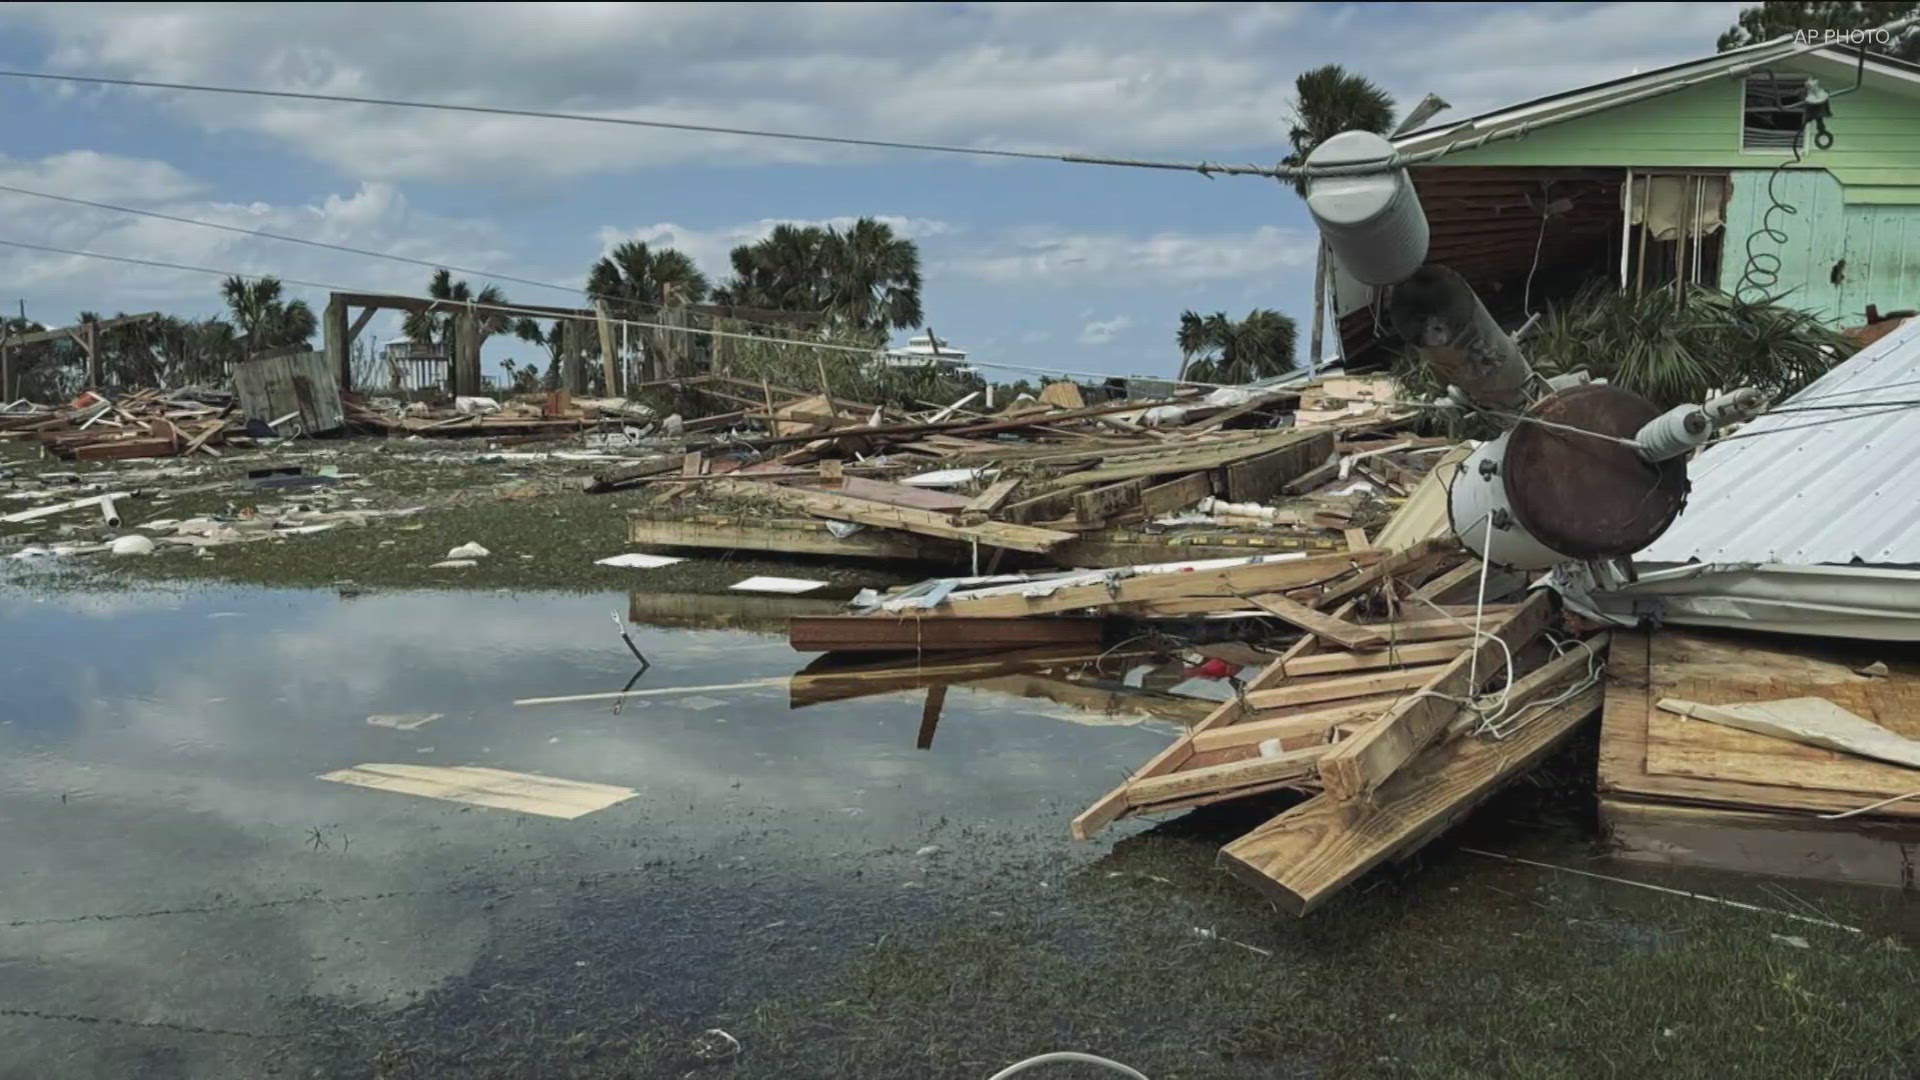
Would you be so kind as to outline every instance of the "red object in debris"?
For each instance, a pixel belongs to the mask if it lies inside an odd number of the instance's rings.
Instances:
[[[1210,658],[1198,665],[1190,668],[1185,672],[1188,678],[1220,679],[1233,677],[1241,671],[1242,667],[1219,658]]]
[[[108,400],[91,391],[86,391],[69,403],[69,408],[78,409],[84,409],[101,403]]]

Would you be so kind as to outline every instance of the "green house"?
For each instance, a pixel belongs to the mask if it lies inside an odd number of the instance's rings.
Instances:
[[[1697,282],[1746,296],[1772,296],[1841,327],[1863,325],[1869,305],[1881,311],[1920,308],[1920,65],[1784,38],[1395,135],[1395,147],[1406,156],[1453,149],[1410,170],[1432,229],[1428,259],[1464,273],[1492,312],[1510,327],[1594,278],[1610,278],[1626,289],[1671,288]],[[1359,360],[1378,343],[1370,291],[1335,271],[1334,300],[1347,359]],[[1804,107],[1828,94],[1824,138]]]

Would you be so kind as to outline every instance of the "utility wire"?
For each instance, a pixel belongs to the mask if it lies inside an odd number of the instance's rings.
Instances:
[[[770,130],[591,114],[335,94],[1,69],[0,77],[79,84],[171,90],[293,100],[355,104],[590,123],[943,154],[1191,172],[1207,175],[1244,175],[1286,180],[1389,172],[1509,138],[1523,138],[1540,127],[1569,121],[1607,108],[1666,95],[1721,78],[1742,77],[1763,63],[1757,60],[1642,89],[1617,100],[1601,101],[1533,121],[1522,121],[1453,140],[1435,148],[1410,155],[1394,153],[1378,160],[1326,166],[1282,166],[1232,165],[1208,162],[1180,162],[950,145]],[[1767,64],[1831,46],[1826,42],[1793,46],[1767,58]],[[1918,17],[1893,21],[1875,29],[1890,32],[1902,31],[1920,21]]]
[[[284,283],[333,292],[364,292],[351,286],[274,275],[254,274],[210,267],[95,252],[0,238],[0,246],[194,273],[255,280],[271,277]],[[760,335],[608,316],[609,325],[676,331],[722,339],[764,342],[854,354],[866,359],[887,358],[927,361],[934,357],[885,348],[786,338],[771,338]],[[1239,388],[1242,384],[1215,383],[1190,378],[1174,380],[1161,376],[1073,371],[1069,369],[978,361],[968,358],[966,365],[1042,375],[1057,375],[1101,379],[1120,378],[1219,388]],[[380,294],[398,299],[422,302],[442,312],[469,311],[553,318],[551,311],[505,303],[492,303],[397,294]]]
[[[447,262],[419,259],[401,255],[174,215],[0,184],[0,192],[38,198],[114,212],[151,218],[368,257],[385,259],[433,269],[444,269],[456,273],[555,290],[597,299],[625,300],[619,297],[599,296],[579,288],[496,272],[461,267]]]

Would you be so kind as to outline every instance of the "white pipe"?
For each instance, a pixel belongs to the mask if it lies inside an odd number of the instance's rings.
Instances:
[[[104,495],[99,498],[98,504],[104,523],[110,528],[120,528],[122,520],[110,495]]]
[[[50,505],[11,514],[0,518],[0,523],[17,523],[29,521],[76,509],[94,506],[121,498],[131,498],[132,492],[118,492],[110,494],[88,497]]]

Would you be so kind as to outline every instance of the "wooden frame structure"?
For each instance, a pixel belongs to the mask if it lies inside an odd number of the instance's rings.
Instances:
[[[82,348],[87,358],[87,388],[97,388],[101,382],[98,349],[98,334],[102,331],[161,318],[157,311],[140,314],[80,323],[70,326],[19,335],[0,334],[0,404],[14,397],[14,374],[12,370],[12,350],[17,347],[70,339]]]

